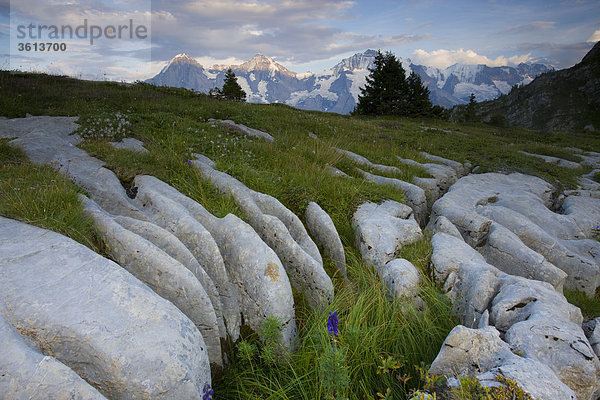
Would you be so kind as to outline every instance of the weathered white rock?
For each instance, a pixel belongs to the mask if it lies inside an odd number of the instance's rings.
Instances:
[[[445,279],[444,289],[448,294],[463,324],[474,326],[485,326],[482,321],[490,308],[489,323],[505,333],[506,341],[516,350],[527,357],[538,361],[553,370],[559,378],[577,394],[578,398],[590,399],[600,385],[599,364],[580,326],[582,319],[580,310],[567,302],[565,298],[548,283],[505,274],[478,257],[478,253],[459,239],[444,233],[437,233],[432,240],[433,248],[432,263],[437,276]]]
[[[223,218],[216,218],[199,204],[158,179],[150,176],[138,176],[136,180],[138,192],[151,199],[155,199],[156,204],[161,203],[160,199],[166,197],[185,209],[187,213],[201,223],[211,234],[218,246],[230,279],[238,291],[242,316],[242,323],[249,325],[256,332],[268,316],[275,316],[282,324],[282,344],[288,349],[292,348],[297,335],[294,313],[292,290],[286,273],[276,253],[264,243],[252,227],[231,213]],[[156,212],[166,214],[160,218],[168,219],[169,211],[156,208]]]
[[[48,164],[74,181],[77,185],[86,190],[95,201],[104,209],[111,213],[131,216],[138,219],[145,220],[145,216],[132,204],[118,178],[113,172],[103,167],[103,162],[90,156],[84,151],[74,146],[67,132],[58,133],[51,129],[46,129],[46,124],[52,126],[51,120],[38,120],[29,131],[24,132],[16,139],[9,143],[22,149],[31,161],[38,164]]]
[[[359,206],[352,219],[352,226],[355,231],[355,239],[364,261],[378,269],[393,259],[398,251],[404,246],[415,242],[423,237],[421,230],[414,218],[412,208],[397,202],[389,200],[379,204],[368,202]]]
[[[529,221],[521,214],[501,206],[495,206],[479,210],[481,214],[492,219],[505,227],[517,235],[525,245],[543,256],[555,266],[567,273],[567,277],[564,285],[568,288],[583,291],[592,296],[600,281],[600,269],[597,263],[586,254],[582,255],[575,252],[571,247],[573,241],[567,240],[561,240],[553,237],[536,224]]]
[[[524,248],[515,237],[498,228],[492,238],[488,238],[492,220],[516,235],[525,246],[544,257],[547,262],[567,273],[564,287],[583,291],[592,296],[600,281],[600,269],[597,261],[589,254],[590,244],[581,243],[581,239],[591,232],[595,214],[600,218],[600,200],[591,197],[569,196],[563,203],[564,215],[554,213],[549,209],[553,204],[553,187],[539,178],[520,174],[507,175],[488,173],[462,177],[432,208],[432,220],[443,214],[456,226],[463,237],[471,246],[491,250],[486,254],[494,264],[512,273],[526,266],[530,271],[521,275],[546,280],[560,289],[559,275],[545,268],[532,275],[531,266],[542,261],[538,256]],[[499,247],[507,247],[501,252]],[[521,261],[517,262],[517,254]]]
[[[329,174],[336,177],[350,177],[346,173],[340,170],[339,169],[329,165],[328,164],[325,168],[325,171]]]
[[[274,140],[273,136],[265,132],[252,128],[248,127],[245,125],[237,123],[231,120],[221,120],[209,119],[208,122],[215,122],[233,129],[247,136],[260,138],[268,141],[273,142]]]
[[[406,159],[396,156],[399,161],[404,164],[419,167],[425,169],[430,175],[434,177],[436,181],[441,193],[445,193],[449,188],[453,184],[458,180],[458,176],[455,170],[451,167],[447,165],[442,164],[426,163],[420,163],[410,159]]]
[[[532,318],[516,323],[506,333],[505,338],[515,351],[519,352],[526,357],[535,359],[546,365],[555,372],[559,379],[573,390],[577,395],[577,399],[592,399],[600,384],[600,364],[580,326],[570,321]]]
[[[44,353],[51,355],[69,367],[108,398],[200,399],[203,385],[210,382],[210,369],[205,344],[200,333],[191,321],[173,305],[160,297],[118,265],[94,253],[85,247],[59,234],[0,217],[0,298],[10,310],[9,321],[20,333],[31,338]]]
[[[155,223],[175,235],[190,251],[213,282],[219,294],[227,331],[235,341],[239,337],[240,319],[239,293],[230,280],[222,256],[214,239],[208,230],[199,222],[181,205],[166,196],[155,196],[151,191],[141,189],[147,187],[144,182],[148,180],[156,180],[156,178],[141,175],[134,178],[134,184],[138,189],[136,200],[140,207],[150,216]]]
[[[523,244],[519,237],[506,228],[496,222],[491,225],[490,233],[485,243],[478,250],[484,257],[488,263],[495,266],[500,270],[511,275],[520,276],[531,279],[538,280],[550,283],[557,291],[562,292],[563,285],[567,277],[567,274],[547,261],[542,255],[532,250]]]
[[[223,368],[223,359],[221,354],[220,337],[216,313],[206,292],[194,274],[162,250],[140,236],[122,227],[107,213],[91,200],[80,194],[85,212],[92,217],[111,257],[118,263],[143,282],[159,295],[170,301],[194,323],[201,333],[206,344],[210,362],[214,367]]]
[[[599,225],[600,217],[600,196],[568,196],[563,203],[561,209],[564,215],[572,219],[577,225],[580,230],[583,234],[581,238],[591,238],[594,230]],[[564,238],[568,240],[573,238]]]
[[[437,180],[433,178],[428,178],[414,177],[411,183],[405,182],[399,179],[382,177],[367,173],[357,168],[358,171],[368,180],[380,184],[389,184],[398,186],[405,191],[408,199],[407,203],[412,207],[413,203],[417,204],[421,201],[418,200],[419,192],[415,193],[415,189],[408,185],[411,185],[421,189],[425,195],[425,200],[432,204],[440,197],[443,192]],[[357,164],[371,168],[384,173],[402,174],[402,171],[396,167],[373,163],[366,158],[350,151],[336,148],[333,149],[345,155]],[[422,221],[418,220],[423,225],[425,216]],[[418,214],[417,209],[414,214]]]
[[[553,371],[540,362],[533,359],[520,357],[512,353],[509,345],[501,340],[499,333],[494,327],[488,327],[481,329],[471,329],[461,326],[457,326],[450,333],[443,344],[440,352],[432,364],[430,373],[452,377],[460,375],[476,375],[485,382],[498,374],[515,381],[519,387],[539,400],[553,400],[560,399],[576,400],[575,393],[567,386],[561,382]]]
[[[119,142],[110,142],[110,145],[116,149],[120,149],[129,150],[135,152],[144,153],[148,153],[148,151],[140,140],[133,138],[124,138]]]
[[[78,135],[73,133],[80,127],[76,122],[79,117],[61,117],[39,116],[31,116],[26,118],[4,119],[0,121],[0,137],[5,138],[17,138],[25,135],[33,131],[43,129],[47,134],[61,138],[74,145],[81,143],[83,139]]]
[[[561,167],[572,168],[570,169],[580,168],[582,164],[575,162],[556,157],[536,154],[531,153],[523,151],[520,151],[520,153],[533,157],[539,158],[543,160],[547,163],[553,164]]]
[[[596,182],[594,178],[596,174],[600,173],[600,169],[593,169],[592,171],[588,173],[583,175],[578,179],[578,183],[581,185],[584,190],[587,190],[600,191],[600,183]]]
[[[424,226],[427,215],[427,203],[425,191],[421,188],[413,184],[397,179],[384,177],[372,174],[357,168],[358,172],[368,181],[373,182],[377,184],[394,186],[399,188],[405,193],[407,205],[413,210],[416,221],[418,222],[420,226]]]
[[[443,215],[436,218],[435,220],[431,219],[427,227],[433,236],[437,233],[442,232],[448,234],[457,238],[463,240],[462,236],[454,224],[444,216]]]
[[[222,306],[219,293],[214,283],[210,277],[200,265],[198,261],[185,245],[170,232],[150,222],[137,220],[129,217],[121,216],[113,216],[114,220],[126,229],[138,235],[152,243],[160,249],[179,262],[194,274],[206,292],[210,299],[211,304],[216,314],[220,337],[225,338],[227,333],[224,321]]]
[[[458,178],[461,178],[469,173],[469,168],[467,164],[463,164],[459,162],[430,154],[425,152],[419,153],[426,159],[431,161],[445,165],[453,169],[456,173]]]
[[[512,325],[535,317],[539,319],[543,318],[554,321],[568,321],[580,325],[583,319],[580,309],[568,303],[563,295],[557,292],[547,283],[507,275],[503,275],[500,281],[500,289],[495,297],[491,306],[490,323],[502,332],[506,332]]]
[[[247,217],[250,224],[256,231],[265,243],[274,250],[281,260],[292,285],[304,294],[309,304],[314,308],[319,308],[328,305],[333,299],[333,284],[323,268],[322,259],[316,245],[312,240],[297,216],[271,196],[251,190],[234,178],[220,171],[214,169],[212,164],[202,159],[191,161],[193,165],[222,192],[231,194],[238,205]]]
[[[72,370],[54,358],[41,353],[34,343],[23,337],[11,326],[4,316],[7,312],[6,307],[0,302],[0,308],[4,308],[4,312],[0,310],[0,365],[0,393],[2,398],[20,400],[52,399],[61,400],[68,400],[72,399],[81,400],[105,400],[104,396],[82,379]]]
[[[340,238],[335,226],[330,216],[315,202],[310,202],[305,213],[306,224],[310,233],[317,243],[321,245],[325,253],[333,260],[336,267],[343,277],[347,280],[345,252]]]
[[[389,295],[393,298],[404,298],[413,299],[418,297],[419,287],[422,281],[421,275],[415,266],[406,259],[400,259],[396,258],[386,263],[380,270],[380,275],[381,279],[386,285]]]
[[[586,322],[582,326],[584,332],[590,343],[595,354],[600,357],[600,317]]]

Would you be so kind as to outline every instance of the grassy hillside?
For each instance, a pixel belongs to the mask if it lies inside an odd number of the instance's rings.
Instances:
[[[127,187],[137,174],[153,174],[193,198],[219,217],[232,212],[243,218],[232,199],[217,192],[186,163],[193,153],[201,153],[217,161],[217,168],[231,174],[252,189],[273,195],[302,218],[308,201],[316,201],[332,216],[346,250],[350,283],[334,275],[336,299],[330,308],[318,314],[307,307],[300,295],[294,295],[301,343],[297,352],[288,359],[273,360],[250,331],[242,345],[235,346],[229,357],[231,365],[222,380],[214,382],[216,398],[323,399],[329,390],[322,376],[327,370],[330,342],[326,326],[328,311],[337,309],[340,321],[339,347],[343,356],[338,366],[350,379],[341,392],[351,399],[371,399],[390,388],[389,398],[404,398],[406,393],[421,385],[416,367],[432,362],[447,334],[457,321],[450,313],[450,305],[430,281],[429,259],[431,248],[427,239],[404,249],[402,256],[414,262],[426,279],[421,294],[428,306],[421,312],[406,304],[388,301],[373,269],[361,263],[349,222],[356,207],[363,202],[390,199],[404,202],[402,191],[372,184],[358,177],[353,164],[330,148],[337,147],[353,151],[379,163],[397,166],[403,171],[399,178],[409,180],[414,176],[428,176],[425,171],[397,163],[395,155],[422,161],[420,150],[463,162],[468,160],[482,171],[517,171],[539,176],[561,187],[574,187],[578,175],[588,171],[559,168],[522,154],[519,150],[573,159],[563,147],[574,146],[587,150],[600,149],[600,138],[592,135],[545,134],[513,128],[508,129],[479,124],[454,124],[439,120],[361,118],[297,110],[283,105],[260,105],[219,101],[183,89],[159,88],[144,84],[128,85],[104,82],[88,82],[61,77],[0,71],[0,115],[11,118],[33,115],[80,116],[80,134],[88,138],[80,147],[106,162]],[[49,168],[31,165],[21,153],[9,147],[6,140],[0,140],[0,214],[61,232],[102,253],[91,222],[83,216],[75,195],[80,190]],[[207,119],[230,119],[270,133],[276,138],[274,143],[248,139]],[[150,153],[140,154],[113,149],[107,141],[124,135],[142,140]],[[334,178],[323,171],[328,164],[344,171],[354,178]],[[333,262],[325,260],[327,272],[334,276]]]

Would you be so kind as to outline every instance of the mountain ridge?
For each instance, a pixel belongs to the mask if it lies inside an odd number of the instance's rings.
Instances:
[[[223,82],[225,69],[231,68],[236,74],[239,83],[247,94],[248,101],[258,103],[284,103],[301,109],[325,111],[347,114],[353,110],[357,102],[360,89],[365,83],[377,51],[369,49],[365,51],[343,59],[331,68],[320,73],[309,73],[299,74],[290,70],[278,63],[272,58],[259,54],[244,63],[236,65],[215,65],[209,68],[203,68],[195,59],[184,53],[176,55],[157,75],[145,82],[161,85],[183,87],[205,93],[214,87],[220,87]],[[408,74],[412,71],[418,74],[431,93],[430,98],[434,104],[448,108],[468,102],[470,93],[475,93],[477,100],[490,100],[509,92],[512,87],[529,83],[538,75],[549,70],[547,66],[540,64],[520,64],[515,67],[491,67],[484,65],[455,64],[445,69],[415,64],[408,58],[399,58]],[[185,62],[189,63],[189,70],[185,71]]]

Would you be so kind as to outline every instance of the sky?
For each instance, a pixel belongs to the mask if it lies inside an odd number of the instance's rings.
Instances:
[[[185,52],[207,67],[217,64],[239,64],[258,54],[267,55],[294,72],[320,72],[331,67],[344,58],[369,49],[390,50],[400,58],[409,58],[416,64],[445,68],[455,63],[484,64],[491,66],[515,65],[521,62],[541,62],[560,69],[575,65],[600,38],[600,2],[596,0],[370,0],[223,0],[0,0],[0,68],[59,73],[82,78],[132,81],[147,79],[159,72],[172,57]],[[39,51],[40,42],[54,42],[50,51]],[[50,38],[52,25],[63,30]],[[24,48],[29,43],[31,47],[38,43],[38,52]],[[80,26],[79,36],[68,33]]]

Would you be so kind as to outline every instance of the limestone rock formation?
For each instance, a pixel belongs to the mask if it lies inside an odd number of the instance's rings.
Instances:
[[[548,283],[505,274],[486,262],[481,255],[463,241],[445,233],[437,233],[432,240],[433,248],[432,262],[436,277],[444,287],[464,325],[479,326],[482,320],[489,311],[489,324],[498,330],[508,345],[502,345],[544,365],[555,373],[561,381],[576,393],[578,399],[591,399],[600,386],[600,363],[581,327],[582,317],[579,309],[569,304],[564,297]],[[468,370],[467,360],[456,361]],[[498,365],[487,365],[484,369],[500,367]],[[469,346],[470,340],[466,341],[459,346]]]
[[[133,138],[124,138],[119,142],[110,142],[111,146],[112,146],[116,149],[122,149],[129,150],[134,152],[143,153],[148,153],[148,151],[140,140]]]
[[[297,334],[291,285],[280,261],[275,252],[264,243],[252,227],[231,213],[223,218],[216,218],[199,204],[153,176],[137,176],[135,182],[139,196],[150,201],[155,205],[151,210],[154,219],[164,221],[167,225],[176,224],[182,217],[193,218],[210,232],[220,251],[229,279],[238,292],[242,323],[249,325],[253,330],[257,331],[269,315],[278,318],[282,325],[282,343],[288,350],[293,347]],[[166,206],[161,208],[160,203]]]
[[[217,368],[223,368],[223,361],[221,353],[220,336],[216,313],[206,292],[201,284],[192,272],[151,242],[121,226],[111,215],[107,213],[91,200],[81,194],[84,209],[94,220],[95,224],[107,248],[109,255],[123,267],[143,282],[160,296],[170,301],[194,323],[201,333],[206,344],[210,362]],[[222,339],[226,338],[223,333]]]
[[[248,127],[245,125],[237,123],[231,120],[221,120],[209,119],[208,122],[215,122],[235,130],[249,137],[254,137],[263,139],[272,142],[274,141],[274,137],[269,134],[260,130]]]
[[[202,387],[211,380],[209,363],[203,338],[194,323],[169,302],[161,298],[121,267],[62,235],[5,218],[0,218],[0,298],[10,311],[6,318],[21,334],[33,340],[43,353],[54,357],[69,367],[108,398],[200,399]]]
[[[337,269],[347,281],[348,277],[346,271],[346,261],[344,249],[338,233],[330,216],[315,202],[310,202],[305,213],[306,224],[310,233],[317,243],[321,245],[324,251],[334,262]]]
[[[560,290],[562,276],[550,264],[566,273],[565,287],[580,290],[592,295],[600,282],[600,267],[597,259],[600,254],[600,243],[584,239],[592,232],[594,221],[600,217],[600,200],[590,196],[568,196],[562,204],[563,214],[558,214],[549,209],[553,204],[553,187],[539,178],[520,174],[505,175],[493,173],[464,176],[440,199],[432,206],[432,220],[442,215],[448,218],[457,228],[467,243],[484,253],[492,264],[512,273],[520,271],[519,275],[547,281]],[[495,226],[491,235],[492,221],[502,226]]]
[[[577,400],[575,392],[559,380],[556,374],[549,368],[540,362],[532,358],[520,357],[513,353],[509,345],[501,340],[499,333],[495,328],[489,327],[482,329],[470,329],[459,325],[452,330],[446,339],[440,352],[432,364],[430,373],[447,376],[468,375],[475,375],[485,384],[489,384],[490,379],[494,379],[496,375],[501,375],[516,382],[518,386],[538,400]]]
[[[396,258],[397,252],[404,246],[419,240],[423,237],[421,230],[414,218],[412,208],[397,202],[389,200],[379,205],[369,202],[361,205],[353,215],[352,223],[355,233],[356,245],[359,249],[365,263],[374,267],[391,294],[395,297],[416,297],[418,292],[418,285],[421,279],[419,273],[413,265],[406,260]]]
[[[317,247],[311,239],[298,217],[289,210],[273,197],[251,190],[234,178],[213,168],[215,166],[204,158],[193,160],[193,165],[222,192],[231,194],[238,205],[246,215],[250,224],[260,236],[279,256],[293,285],[306,296],[307,300],[312,307],[319,308],[328,305],[333,299],[333,284],[323,268],[322,260]]]
[[[53,357],[42,354],[35,344],[22,336],[11,326],[5,317],[9,313],[5,306],[0,300],[0,348],[2,348],[0,355],[0,393],[3,398],[22,400],[39,400],[51,398],[58,400],[68,400],[72,399],[81,400],[105,400],[104,396],[82,379],[73,371]]]

